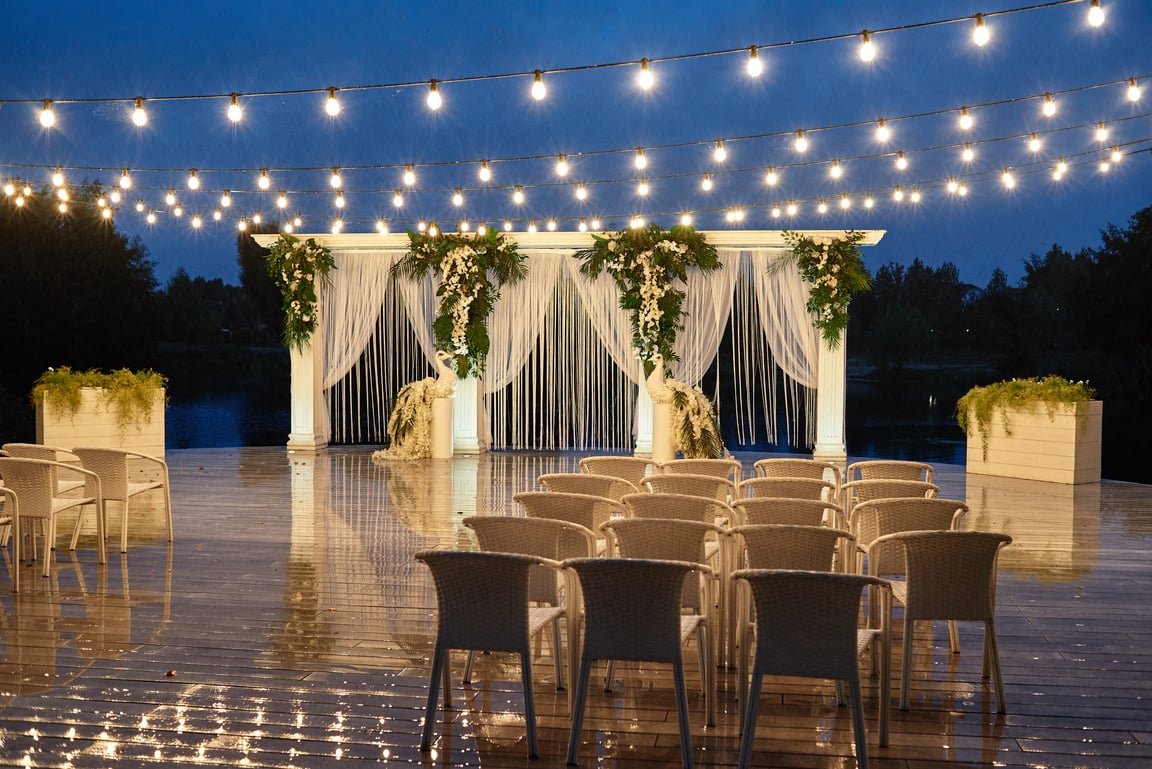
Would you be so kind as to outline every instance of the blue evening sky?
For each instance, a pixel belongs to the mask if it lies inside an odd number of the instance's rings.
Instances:
[[[1088,1],[988,18],[991,41],[981,49],[971,42],[972,21],[876,34],[877,59],[864,65],[855,39],[765,48],[759,55],[766,71],[756,79],[745,74],[747,52],[653,63],[656,85],[646,93],[635,86],[636,65],[544,74],[549,94],[540,102],[528,95],[532,76],[441,84],[444,106],[434,113],[424,105],[428,86],[352,90],[361,85],[414,83],[652,59],[847,34],[1023,7],[1025,0],[782,2],[446,2],[112,2],[2,3],[0,13],[0,180],[27,179],[38,192],[59,165],[70,182],[95,179],[113,188],[125,167],[135,182],[114,216],[117,228],[144,240],[162,283],[177,270],[236,283],[235,230],[238,217],[280,218],[275,193],[288,194],[287,214],[302,213],[306,232],[326,232],[337,215],[349,231],[370,231],[381,216],[395,232],[424,220],[535,224],[574,231],[581,216],[617,228],[639,213],[670,227],[688,210],[702,229],[855,228],[888,230],[882,244],[865,255],[872,268],[890,261],[957,264],[962,279],[983,286],[998,265],[1017,281],[1025,259],[1058,243],[1070,250],[1100,245],[1099,231],[1152,204],[1152,3],[1142,0],[1102,0],[1107,19],[1098,30],[1087,25]],[[321,94],[285,92],[340,87],[341,115],[326,116]],[[327,180],[332,166],[342,167],[347,206],[338,211]],[[409,162],[419,177],[398,211],[391,201]],[[43,130],[36,119],[45,97],[58,102],[56,127]],[[150,121],[139,129],[129,119],[133,97],[144,96]],[[246,114],[238,125],[224,117],[230,92],[238,92]],[[956,127],[959,107],[993,104],[970,110],[977,123],[968,133]],[[218,224],[210,217],[226,188],[236,201]],[[1139,77],[1143,98],[1130,103],[1126,84],[1087,88]],[[1097,165],[1115,144],[1125,156],[1105,174]],[[1042,117],[1039,96],[1057,92],[1058,114]],[[886,118],[894,137],[882,144],[874,136],[876,120]],[[797,201],[799,214],[773,219],[771,207]],[[485,184],[476,177],[480,159],[491,159],[494,178]],[[171,187],[186,213],[178,219],[163,198]],[[567,154],[571,170],[563,180],[553,170],[557,154]],[[203,189],[190,192],[184,181],[190,168],[198,168]],[[645,147],[649,168],[637,172],[632,161],[637,147]],[[1058,156],[1071,166],[1060,183],[1050,177]],[[791,145],[802,128],[812,145],[802,156]],[[134,208],[138,198],[158,216],[151,226]],[[270,191],[255,188],[260,168],[270,168]],[[968,187],[966,197],[945,190],[949,176]],[[711,148],[724,139],[728,160],[716,163]],[[1006,189],[1000,178],[1005,167],[1015,174],[1016,188]],[[727,223],[726,210],[743,208],[743,223]],[[776,188],[764,183],[769,165],[780,173]],[[223,99],[165,100],[160,97],[222,95]],[[1032,131],[1044,142],[1038,153],[1026,147]],[[901,172],[893,161],[902,149],[911,165]],[[647,198],[635,191],[641,175],[651,184]],[[512,204],[514,186],[524,187],[526,203]],[[960,157],[966,140],[977,155],[970,163]],[[839,158],[844,174],[832,179],[829,164]],[[1110,131],[1103,144],[1094,135],[1099,121]],[[590,194],[583,202],[573,192],[581,180]],[[896,184],[907,194],[902,204],[891,199]],[[924,198],[915,206],[906,198],[915,187]],[[712,174],[713,190],[700,189],[704,173]],[[450,201],[457,186],[465,198],[460,208]],[[205,218],[200,231],[189,226],[196,213]]]

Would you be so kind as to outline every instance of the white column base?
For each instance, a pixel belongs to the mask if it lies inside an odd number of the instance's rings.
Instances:
[[[476,454],[482,452],[479,434],[479,391],[478,380],[474,377],[468,377],[457,381],[455,395],[452,399],[452,448],[455,453]]]

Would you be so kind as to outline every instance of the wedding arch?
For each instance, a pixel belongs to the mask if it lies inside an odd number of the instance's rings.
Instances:
[[[651,450],[651,407],[643,382],[643,370],[632,349],[630,322],[607,275],[591,282],[579,274],[579,263],[571,254],[589,245],[590,236],[576,232],[515,233],[519,249],[528,256],[528,279],[504,289],[490,322],[491,347],[482,379],[461,380],[453,406],[455,449],[463,453],[492,448]],[[688,274],[685,327],[677,340],[673,377],[696,386],[714,363],[726,330],[732,334],[732,357],[724,364],[734,381],[735,401],[720,408],[734,408],[750,431],[730,443],[751,442],[757,428],[750,414],[762,413],[771,440],[776,441],[778,406],[794,444],[813,446],[814,456],[843,460],[846,379],[845,346],[831,347],[821,339],[806,308],[807,288],[794,264],[768,269],[790,250],[780,230],[705,231],[709,243],[715,245],[724,268],[708,274]],[[406,382],[428,375],[434,359],[435,286],[431,278],[415,284],[390,278],[391,266],[409,249],[406,234],[349,233],[308,235],[331,250],[335,260],[330,285],[320,299],[319,324],[309,344],[291,350],[292,387],[290,449],[313,451],[330,443],[381,443],[392,396]],[[843,237],[842,230],[801,232],[816,240]],[[885,231],[865,231],[860,246],[877,245]],[[277,235],[255,235],[262,247],[272,245]]]

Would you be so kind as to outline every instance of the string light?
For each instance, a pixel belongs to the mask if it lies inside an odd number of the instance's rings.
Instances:
[[[792,217],[796,216],[799,210],[798,206],[794,201],[789,201],[785,210],[788,216]]]
[[[123,189],[129,189],[132,185],[132,181],[127,168],[123,168],[119,182],[119,186]]]
[[[1087,18],[1088,23],[1093,27],[1099,27],[1105,22],[1105,14],[1100,4],[1100,0],[1091,0]]]
[[[1127,98],[1132,102],[1136,102],[1140,100],[1141,96],[1141,90],[1134,77],[1128,80]]]
[[[193,191],[200,189],[200,181],[197,173],[197,169],[191,169],[187,181],[187,187]]]
[[[971,144],[966,142],[963,147],[962,154],[961,154],[963,162],[971,162],[975,159],[974,150]]]
[[[457,227],[458,227],[458,231],[467,233],[470,229],[470,225],[469,221],[465,219],[458,222]]]
[[[464,199],[460,188],[455,188],[452,200],[453,205],[457,207],[461,207],[464,203]]]
[[[922,197],[920,191],[914,188],[910,194],[910,201],[915,204],[921,202]]]
[[[555,168],[555,173],[559,176],[563,177],[567,175],[569,171],[569,165],[564,154],[559,154]]]
[[[782,213],[781,208],[777,205],[773,205],[771,209],[770,214],[772,218],[777,219],[781,217]]]
[[[230,191],[225,190],[221,196],[219,203],[221,207],[226,208],[231,207],[232,201]]]
[[[878,142],[885,143],[889,141],[891,137],[891,131],[887,125],[885,119],[881,118],[878,122],[875,135]]]
[[[394,208],[402,208],[404,205],[404,198],[400,190],[396,190],[393,196],[392,201]]]
[[[870,195],[866,195],[864,200],[864,204],[865,208],[870,209],[874,207],[874,198]]]
[[[842,194],[840,198],[839,204],[841,209],[848,210],[851,206],[851,200],[847,194]]]
[[[956,180],[950,177],[947,183],[947,190],[952,193],[957,192],[959,186]]]
[[[1095,140],[1102,143],[1107,141],[1109,132],[1105,124],[1102,122],[1097,124],[1095,132]]]
[[[635,169],[642,170],[646,168],[648,162],[644,152],[643,148],[637,148],[634,163]]]
[[[486,182],[490,181],[492,177],[492,173],[487,160],[482,160],[478,173],[478,177],[481,181]]]
[[[69,201],[69,194],[67,189],[62,187],[63,188],[58,189],[56,194],[59,200],[64,201]]]
[[[527,232],[531,233],[533,234],[537,232],[537,227],[534,220],[530,220],[528,225]]]
[[[166,205],[171,206],[175,205],[177,200],[173,189],[168,189],[165,197],[165,201]]]
[[[433,78],[430,82],[430,86],[426,101],[428,108],[434,111],[439,110],[442,105],[442,98],[438,89],[438,81]]]
[[[1058,160],[1053,170],[1052,175],[1053,180],[1060,181],[1066,172],[1067,166],[1063,158],[1061,156]]]
[[[722,140],[716,140],[713,157],[716,162],[721,163],[727,159],[727,153]]]
[[[837,179],[841,178],[843,172],[839,160],[833,160],[830,168],[829,173],[832,178]]]
[[[1042,147],[1042,143],[1037,133],[1031,133],[1028,145],[1029,150],[1033,152],[1039,152]]]
[[[756,45],[749,48],[749,58],[746,65],[747,74],[752,77],[759,77],[763,72],[763,65],[758,55],[758,49]]]
[[[711,191],[713,188],[713,183],[709,173],[705,173],[701,182],[701,189],[704,191]]]
[[[132,122],[138,127],[142,127],[146,125],[148,121],[148,116],[143,106],[143,99],[140,97],[136,97],[134,109],[132,113]]]
[[[652,88],[654,84],[654,76],[649,66],[649,60],[645,58],[641,60],[641,69],[637,77],[637,84],[641,89],[646,91]]]
[[[521,186],[517,185],[514,189],[513,198],[513,202],[518,205],[523,204],[525,199],[525,195]]]
[[[587,232],[588,226],[586,218],[579,218],[578,231],[581,232]]]
[[[512,222],[506,219],[503,223],[503,229],[508,232],[512,231],[513,227]]]
[[[43,107],[39,116],[40,125],[46,128],[49,128],[55,125],[56,119],[52,106],[52,101],[49,99],[43,99]]]
[[[266,168],[262,168],[260,171],[260,176],[258,180],[258,185],[261,190],[267,190],[271,187],[271,182]]]
[[[794,147],[795,151],[802,153],[808,149],[809,145],[808,141],[803,130],[797,130],[796,139],[794,143]]]
[[[540,101],[546,97],[547,89],[544,83],[541,70],[534,70],[534,79],[530,91],[532,96],[535,100]]]
[[[827,213],[828,209],[826,202],[822,199],[820,199],[817,206],[817,211],[819,214],[823,214]]]
[[[280,192],[277,197],[276,204],[278,208],[283,209],[288,206],[288,198],[284,192]]]
[[[908,161],[905,155],[905,151],[899,151],[896,156],[895,165],[898,170],[906,170],[908,166]]]
[[[195,229],[201,228],[202,224],[202,219],[200,215],[194,215],[191,221],[191,226]]]
[[[972,38],[974,43],[978,46],[984,46],[989,42],[990,36],[989,31],[984,21],[983,14],[975,14],[975,25]]]
[[[341,188],[342,184],[342,176],[338,167],[333,167],[329,180],[330,187],[337,189]]]
[[[1117,146],[1113,146],[1111,149],[1111,153],[1110,157],[1112,162],[1116,163],[1120,162],[1122,158],[1122,154]]]
[[[218,222],[222,220],[223,215],[220,209],[215,209],[212,215],[214,221]]]
[[[1015,187],[1016,183],[1015,177],[1009,169],[1004,169],[1001,175],[1001,180],[1005,187],[1012,190]]]
[[[646,179],[641,178],[637,186],[637,194],[642,197],[648,195],[650,190],[649,186]]]
[[[640,229],[645,226],[645,222],[643,218],[638,216],[633,216],[630,221],[630,228],[635,229]]]
[[[959,126],[962,130],[969,130],[973,127],[974,123],[973,119],[969,113],[967,107],[962,107],[960,111]]]
[[[229,120],[234,123],[240,122],[243,116],[243,111],[238,101],[238,94],[233,92],[230,96],[230,102],[228,108],[227,106],[226,114]]]
[[[550,219],[547,223],[547,229],[550,231],[555,231],[557,228],[557,224],[555,220]]]
[[[968,193],[968,187],[962,183],[958,186],[957,193],[960,197],[965,197]]]
[[[149,210],[149,211],[146,217],[147,224],[154,224],[156,221],[156,216],[154,210]],[[246,225],[238,227],[239,229],[244,230]]]
[[[136,211],[141,213],[144,211],[145,207],[144,201],[139,198],[135,206]]]
[[[578,200],[582,201],[586,200],[587,196],[587,191],[585,187],[584,183],[579,183],[576,188],[575,195]]]
[[[290,234],[293,232],[294,228],[293,224],[290,222],[285,222],[282,228],[283,232]]]
[[[904,192],[899,185],[895,185],[892,196],[894,201],[899,202],[903,201],[905,196]]]
[[[769,167],[765,175],[765,183],[769,186],[774,186],[778,183],[779,177],[774,167]]]
[[[1043,115],[1047,117],[1051,117],[1055,115],[1056,111],[1056,104],[1051,93],[1045,93],[1043,97],[1042,110]]]
[[[340,113],[341,109],[340,103],[336,95],[337,89],[331,86],[328,90],[328,97],[325,103],[325,111],[329,116],[334,117]]]
[[[414,172],[414,168],[412,164],[407,164],[402,179],[405,186],[413,186],[417,180]]]
[[[298,228],[302,226],[302,218],[298,213],[293,220],[293,225]]]
[[[1110,169],[1110,163],[1105,159],[1099,162],[1098,168],[1101,173],[1107,173]]]
[[[861,41],[859,49],[859,56],[862,61],[866,63],[872,62],[875,59],[876,51],[874,44],[872,43],[869,31],[866,30],[861,33]]]

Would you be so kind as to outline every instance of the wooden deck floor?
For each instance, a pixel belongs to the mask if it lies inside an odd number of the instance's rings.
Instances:
[[[434,766],[562,767],[568,731],[566,697],[556,691],[547,648],[535,667],[542,757],[526,759],[517,666],[497,655],[481,661],[473,687],[456,691],[456,709],[437,725],[434,754],[417,752],[433,628],[434,597],[426,571],[411,554],[429,547],[472,546],[460,519],[475,512],[512,512],[511,494],[533,487],[536,474],[573,468],[575,455],[502,453],[440,462],[373,464],[366,449],[333,449],[312,457],[278,449],[184,450],[170,453],[177,540],[168,546],[154,501],[134,514],[128,554],[97,568],[91,536],[74,557],[62,550],[49,580],[24,567],[25,591],[15,597],[0,581],[0,766],[92,767],[179,764],[286,767],[422,764]],[[1001,559],[998,620],[1009,713],[998,717],[979,678],[980,642],[976,627],[962,629],[962,654],[949,655],[943,626],[917,633],[912,708],[893,712],[891,746],[875,745],[877,687],[866,680],[870,754],[874,767],[1152,767],[1152,487],[1110,482],[1080,488],[966,476],[960,468],[943,467],[938,478],[944,496],[965,499],[972,508],[967,527],[1003,530],[1017,538]],[[611,767],[679,767],[678,735],[669,674],[660,666],[620,666],[613,693],[590,692],[580,765]],[[830,686],[776,680],[767,685],[756,735],[756,767],[855,767],[849,709],[836,707]],[[695,683],[695,654],[687,654],[695,759],[700,767],[733,766],[738,748],[733,672],[721,670],[718,725],[708,729]]]

